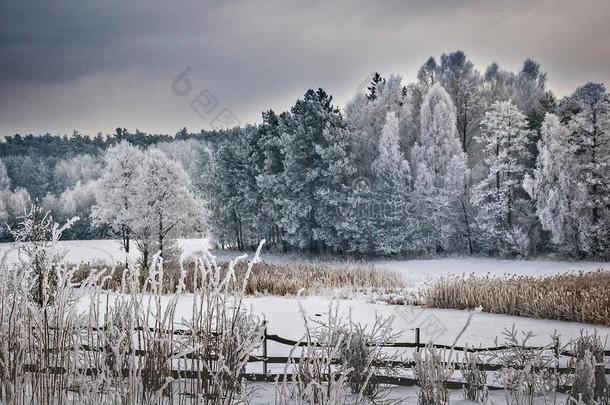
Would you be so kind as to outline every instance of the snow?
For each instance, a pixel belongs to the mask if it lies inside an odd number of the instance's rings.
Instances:
[[[601,337],[610,336],[610,327],[590,325],[582,323],[519,317],[507,315],[448,309],[432,309],[401,305],[388,305],[384,303],[371,303],[362,298],[342,299],[320,296],[301,297],[301,302],[309,319],[324,320],[331,304],[339,306],[339,313],[346,319],[351,315],[354,322],[372,326],[377,315],[394,317],[393,329],[402,333],[401,341],[414,341],[414,328],[419,327],[421,331],[421,343],[431,341],[438,344],[459,345],[494,346],[496,337],[501,340],[501,332],[506,328],[511,329],[513,324],[518,331],[532,331],[536,336],[528,342],[532,345],[545,345],[551,343],[551,337],[556,331],[561,337],[561,341],[566,342],[579,336],[582,331],[592,332],[597,330]],[[304,336],[305,330],[303,319],[299,310],[298,300],[294,297],[262,296],[264,297],[246,297],[243,302],[244,308],[268,322],[268,333],[276,334],[289,339],[298,340]],[[176,306],[177,319],[190,320],[192,308],[192,294],[183,294],[178,299]],[[286,355],[290,347],[277,345],[274,355]],[[84,312],[88,307],[88,300],[82,300],[79,304],[79,310]],[[168,295],[162,298],[162,308],[166,306],[172,297]],[[109,301],[111,306],[117,294],[111,294]],[[464,328],[460,337],[456,340]]]
[[[361,299],[335,300],[329,297],[313,296],[303,298],[301,302],[309,319],[323,320],[331,304],[339,306],[339,313],[346,318],[351,315],[353,320],[364,325],[372,325],[377,314],[384,316],[395,316],[394,329],[403,333],[398,340],[402,342],[415,341],[413,328],[421,327],[421,341],[425,343],[430,335],[435,343],[482,346],[496,346],[496,340],[504,328],[510,328],[514,325],[517,330],[534,332],[536,336],[529,341],[530,345],[547,345],[551,343],[551,335],[557,332],[560,336],[560,341],[564,343],[579,336],[582,331],[592,333],[596,330],[606,342],[606,348],[610,348],[610,342],[604,338],[610,335],[610,327],[602,327],[573,322],[534,319],[489,313],[439,309],[424,309],[408,306],[392,306],[384,304],[371,303]],[[268,334],[275,334],[294,340],[299,340],[304,336],[305,328],[297,300],[293,297],[249,297],[244,300],[244,308],[268,321]],[[392,387],[388,398],[397,398],[403,404],[417,404],[417,387]],[[274,404],[275,388],[273,384],[255,384],[258,390],[253,404]],[[189,319],[192,308],[192,294],[183,294],[177,301],[176,313],[185,319]],[[268,341],[268,356],[288,356],[292,347]],[[491,391],[489,403],[505,403],[504,391]],[[451,404],[464,403],[462,390],[451,390]],[[284,373],[284,365],[278,364],[267,367],[270,373]],[[248,372],[262,372],[260,363],[250,363],[247,368]],[[412,359],[412,349],[400,349],[404,359]],[[79,303],[79,309],[84,311],[88,304],[86,300]],[[402,370],[399,374],[412,377],[412,370]],[[170,300],[170,296],[164,296],[162,304],[164,308]],[[559,394],[559,398],[564,398],[564,394]],[[460,338],[456,339],[465,328]]]
[[[317,260],[336,266],[359,264],[369,264],[381,269],[387,269],[401,274],[409,287],[416,288],[435,278],[454,274],[469,274],[499,276],[512,275],[524,275],[539,276],[563,273],[572,270],[610,269],[610,263],[589,261],[525,260],[512,260],[456,257],[430,260],[380,260],[368,262],[359,262],[335,260]],[[395,327],[400,330],[405,330],[405,337],[412,338],[412,332],[408,329],[420,326],[423,330],[422,322],[436,320],[446,330],[435,339],[435,343],[450,344],[468,319],[469,312],[445,309],[421,309],[405,306],[392,306],[381,303],[369,303],[366,296],[338,300],[341,310],[346,314],[351,310],[356,322],[372,323],[376,313],[396,316]],[[535,319],[484,313],[476,313],[473,317],[471,324],[458,343],[490,345],[503,328],[515,324],[518,329],[531,330],[539,335],[540,343],[545,343],[554,330],[560,330],[567,340],[576,337],[582,328],[592,330],[593,326],[577,323]],[[299,339],[304,331],[296,297],[281,297],[263,296],[259,297],[249,297],[244,301],[253,312],[269,320],[269,332],[293,339]],[[89,240],[85,241],[59,241],[58,248],[66,252],[66,260],[71,263],[87,262],[98,263],[111,263],[124,261],[124,254],[119,243],[112,240]],[[187,258],[201,254],[208,246],[208,239],[180,239],[179,244],[183,250],[183,257]],[[301,299],[310,316],[327,312],[331,297],[314,296]],[[289,256],[283,255],[261,254],[263,260],[276,263],[314,260],[294,255]],[[7,264],[16,259],[15,243],[1,243],[0,253]],[[180,298],[178,311],[186,317],[191,309],[189,294]],[[229,260],[243,253],[231,251],[213,251],[219,261]],[[597,327],[604,334],[610,334],[610,328]],[[132,251],[131,256],[135,259],[138,252]],[[422,341],[426,337],[422,329]]]
[[[483,276],[487,275],[500,277],[514,275],[545,276],[564,273],[570,271],[588,271],[600,269],[610,270],[610,262],[586,261],[536,260],[516,260],[469,257],[450,258],[423,260],[389,261],[375,261],[371,263],[378,267],[398,272],[413,286],[418,286],[427,281],[439,277],[458,274]]]
[[[80,263],[101,263],[112,264],[125,261],[125,254],[120,243],[115,240],[79,240],[59,241],[57,247],[61,251],[65,252],[65,260],[69,263],[77,264]],[[208,239],[179,239],[178,242],[183,251],[182,256],[186,259],[195,255],[201,254],[204,250],[209,248],[209,244]],[[0,256],[3,263],[13,263],[17,258],[16,243],[0,243]],[[133,261],[137,260],[140,254],[135,245],[132,242],[130,256]]]
[[[448,344],[484,346],[494,346],[503,329],[515,327],[519,331],[531,331],[537,335],[528,344],[535,345],[545,345],[551,342],[550,336],[557,332],[563,343],[575,338],[583,331],[591,332],[596,331],[604,338],[610,335],[610,327],[597,326],[580,323],[528,318],[504,315],[446,309],[427,309],[409,306],[395,306],[369,301],[371,297],[357,296],[347,299],[334,299],[329,296],[308,296],[300,299],[309,319],[323,320],[331,304],[338,305],[340,314],[364,325],[373,325],[376,315],[394,316],[394,329],[401,332],[400,341],[415,341],[414,328],[421,328],[421,342],[433,341],[438,344]],[[425,260],[377,260],[369,262],[356,262],[344,260],[313,259],[295,255],[262,254],[262,259],[270,262],[281,263],[300,261],[310,261],[323,262],[333,266],[342,266],[358,264],[369,264],[377,268],[392,270],[402,275],[410,287],[415,288],[435,278],[452,274],[470,274],[499,276],[510,275],[527,275],[538,276],[562,273],[571,270],[592,270],[600,268],[610,269],[609,263],[588,261],[578,262],[551,260],[513,260],[461,257]],[[244,306],[254,314],[268,321],[268,333],[295,340],[303,338],[305,328],[296,297],[261,296],[244,298]],[[66,260],[72,263],[85,262],[101,262],[112,263],[124,260],[124,255],[118,242],[111,240],[96,240],[92,241],[59,241],[59,248],[66,251]],[[187,258],[201,254],[208,246],[207,239],[180,239],[179,243],[183,250],[183,257]],[[390,397],[400,398],[402,403],[417,404],[417,387],[394,387]],[[178,298],[176,312],[179,318],[189,319],[192,308],[192,294],[183,294]],[[270,384],[257,384],[260,396],[252,403],[259,404],[274,403],[274,387]],[[287,356],[291,347],[269,342],[268,351],[269,356]],[[8,263],[16,258],[15,244],[0,244],[0,253]],[[230,251],[212,251],[221,262],[231,259],[243,253]],[[502,403],[504,392],[491,392],[490,402]],[[452,391],[452,403],[463,403],[461,390]],[[78,302],[78,311],[85,311],[88,306],[88,298]],[[270,365],[269,372],[283,372],[283,365]],[[249,364],[248,369],[256,372],[260,370],[260,363]],[[402,355],[410,359],[413,352],[406,348]],[[163,305],[167,305],[171,299],[170,295],[162,297]],[[116,294],[110,294],[108,300],[112,306]],[[610,349],[610,342],[606,339],[606,347]],[[132,258],[137,257],[137,253],[132,251]],[[405,375],[409,375],[410,371],[404,371]]]

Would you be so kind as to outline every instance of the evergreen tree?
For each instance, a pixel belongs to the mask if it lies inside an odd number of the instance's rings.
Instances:
[[[494,103],[482,122],[480,141],[484,144],[485,161],[487,168],[487,177],[474,187],[471,200],[476,210],[477,223],[481,233],[480,242],[484,249],[492,254],[519,254],[524,255],[529,252],[531,242],[529,236],[532,226],[532,204],[523,187],[523,182],[526,172],[526,162],[529,157],[527,147],[531,133],[527,128],[528,124],[524,115],[509,101]]]
[[[372,101],[378,98],[378,87],[384,83],[385,83],[385,79],[377,72],[375,72],[372,77],[371,81],[368,87],[367,88],[368,92],[366,96],[369,101]]]
[[[249,133],[241,129],[231,130],[231,135],[217,145],[209,168],[209,172],[206,176],[207,189],[211,200],[213,212],[212,223],[215,237],[223,247],[231,247],[239,249],[245,249],[250,237],[249,231],[253,219],[250,206],[246,199],[246,194],[249,190],[250,177],[249,170]]]
[[[316,252],[342,249],[338,236],[342,225],[339,209],[347,193],[347,185],[354,171],[351,165],[351,154],[349,148],[349,135],[339,110],[332,105],[332,98],[323,89],[307,91],[303,99],[297,101],[290,113],[283,118],[285,131],[282,135],[282,152],[284,156],[283,184],[286,186],[281,197],[282,215],[280,225],[284,232],[284,238],[288,244],[298,249]]]
[[[278,115],[272,110],[263,113],[263,121],[258,130],[260,134],[259,139],[263,155],[256,179],[260,197],[261,197],[257,219],[258,227],[262,232],[268,242],[269,246],[280,245],[282,238],[282,233],[278,225],[281,217],[281,210],[280,197],[283,191],[283,185],[284,157],[282,153],[281,143],[280,122],[285,114]]]

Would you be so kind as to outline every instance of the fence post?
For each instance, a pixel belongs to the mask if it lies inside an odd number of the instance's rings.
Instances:
[[[263,375],[267,375],[267,324],[267,320],[265,320],[264,323],[263,345]]]
[[[420,350],[420,329],[421,328],[417,327],[415,329],[415,335],[416,351],[419,352]]]

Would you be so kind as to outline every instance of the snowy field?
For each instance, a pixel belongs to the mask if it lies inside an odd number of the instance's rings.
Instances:
[[[542,346],[551,344],[551,335],[557,333],[560,337],[560,341],[565,343],[579,336],[583,331],[590,333],[597,331],[604,338],[610,336],[610,328],[589,325],[580,323],[526,318],[504,315],[445,309],[424,309],[407,306],[394,306],[369,302],[359,299],[334,299],[327,297],[313,296],[301,299],[301,303],[311,324],[311,320],[324,320],[331,306],[339,305],[339,314],[347,320],[351,315],[353,320],[364,325],[372,326],[377,315],[394,317],[393,327],[395,331],[401,331],[401,336],[397,339],[402,342],[414,341],[414,327],[421,327],[421,342],[433,341],[438,344],[455,344],[459,346],[469,345],[486,347],[502,344],[501,332],[505,328],[526,332],[531,331],[537,335],[528,341],[528,345]],[[294,340],[302,339],[305,332],[304,322],[299,309],[299,303],[295,297],[249,297],[244,300],[244,307],[268,322],[268,333],[277,335]],[[418,387],[391,387],[388,398],[399,399],[401,404],[417,404]],[[275,388],[273,384],[256,384],[257,395],[252,404],[274,404]],[[175,311],[187,320],[190,316],[192,308],[192,294],[183,294],[178,301]],[[270,341],[268,347],[268,356],[289,356],[292,347]],[[505,392],[501,391],[491,391],[488,404],[506,404]],[[451,390],[451,404],[475,404],[464,400],[461,390]],[[413,360],[413,349],[397,349],[403,360]],[[269,365],[268,372],[279,374],[284,373],[284,364]],[[247,368],[247,372],[262,373],[262,366],[258,363],[250,363]],[[399,376],[414,377],[412,370],[399,370]],[[488,384],[499,385],[492,372],[488,377]],[[78,305],[83,311],[88,307],[88,303],[85,299]],[[163,302],[163,308],[171,300],[168,295]],[[558,399],[565,399],[565,395],[558,393]],[[111,306],[114,298],[111,294],[109,301]],[[454,378],[460,379],[459,373],[455,372]],[[544,403],[543,397],[534,403]],[[606,349],[610,349],[607,338]]]
[[[447,258],[434,260],[376,261],[368,263],[376,267],[388,269],[400,273],[410,287],[417,287],[429,280],[448,274],[509,275],[513,274],[538,276],[561,273],[572,270],[610,269],[610,263],[585,261],[581,262],[541,260],[509,260],[478,258]],[[425,327],[430,331],[426,334],[437,343],[451,344],[469,317],[468,311],[437,309],[421,309],[405,306],[392,306],[381,303],[370,302],[368,297],[338,300],[341,310],[346,314],[351,310],[353,318],[358,322],[371,323],[376,313],[395,316],[395,329],[404,331],[403,338],[410,341],[413,336],[412,328],[418,326],[422,328],[422,340],[426,339]],[[593,326],[577,323],[534,319],[477,312],[458,344],[492,345],[505,326],[509,328],[514,324],[519,330],[531,330],[537,334],[538,343],[547,343],[550,335],[557,330],[568,340],[578,335],[581,329],[594,330]],[[257,314],[269,320],[269,332],[295,339],[302,337],[303,327],[296,297],[249,297],[246,304]],[[124,260],[124,254],[116,241],[108,240],[87,241],[59,241],[59,248],[66,251],[66,259],[70,262],[112,263]],[[331,297],[305,297],[302,303],[311,317],[328,311]],[[180,241],[185,258],[201,254],[209,243],[204,239],[186,239]],[[263,254],[262,259],[271,262],[286,262],[311,260],[298,256]],[[9,262],[16,260],[15,244],[0,244],[0,253]],[[179,301],[180,313],[187,317],[190,310],[190,298],[186,295]],[[228,260],[242,254],[230,251],[213,251],[219,260]],[[327,261],[327,263],[339,266],[355,262]],[[603,335],[610,334],[610,328],[596,327]],[[132,259],[137,258],[137,252],[132,252]]]
[[[321,262],[335,266],[358,264],[369,265],[394,271],[402,275],[409,287],[417,287],[434,278],[454,274],[469,274],[499,276],[508,275],[528,275],[539,276],[563,273],[567,271],[587,271],[599,269],[610,269],[610,262],[542,260],[509,260],[501,259],[461,257],[421,260],[377,260],[369,262],[360,262],[326,259],[317,259],[296,255],[283,255],[263,253],[261,257],[264,262],[283,263],[309,261]],[[115,263],[124,261],[125,255],[119,243],[114,240],[81,240],[77,241],[60,241],[57,248],[65,252],[67,261],[74,264],[84,262],[95,264],[106,263]],[[209,247],[208,239],[180,239],[179,243],[183,251],[182,257],[187,260],[192,257],[200,255]],[[0,259],[4,263],[10,263],[17,260],[16,244],[12,243],[0,243]],[[220,261],[227,261],[243,254],[243,252],[212,250],[212,254]],[[136,261],[139,253],[133,244],[130,259]]]
[[[415,288],[434,278],[452,274],[503,275],[532,275],[537,276],[561,273],[572,270],[610,269],[610,263],[585,261],[581,262],[540,260],[509,260],[478,258],[446,258],[432,260],[374,261],[367,264],[397,272],[405,279],[408,287]],[[435,343],[451,344],[471,314],[467,311],[440,309],[423,309],[407,306],[393,306],[382,303],[371,302],[366,296],[351,299],[339,299],[340,310],[347,316],[350,310],[355,321],[369,324],[373,322],[376,313],[395,316],[394,328],[403,331],[403,340],[411,340],[413,336],[412,327],[422,327],[422,341],[433,339]],[[530,330],[537,334],[536,343],[547,344],[550,336],[556,329],[566,341],[577,336],[582,329],[592,330],[596,329],[604,335],[610,335],[610,328],[570,322],[543,320],[477,312],[457,344],[491,345],[504,328],[509,328],[514,324],[517,329],[526,331]],[[246,304],[253,312],[269,321],[269,332],[293,339],[301,338],[304,331],[296,297],[248,297]],[[124,254],[116,241],[108,240],[87,241],[59,241],[59,248],[65,251],[67,262],[113,263],[124,260]],[[327,312],[332,297],[305,297],[302,302],[310,317]],[[188,258],[202,253],[209,244],[206,239],[186,239],[180,241],[184,257]],[[271,262],[286,262],[311,260],[298,256],[263,254],[262,259]],[[7,264],[17,259],[14,243],[0,244],[0,253]],[[186,295],[179,301],[179,312],[187,318],[190,310],[190,297]],[[230,251],[213,251],[219,260],[228,260],[242,254]],[[339,266],[355,262],[327,261],[327,263]],[[137,258],[137,252],[132,252],[132,259]]]
[[[502,341],[501,331],[514,327],[521,332],[532,331],[536,336],[527,343],[533,345],[548,345],[554,333],[559,333],[561,342],[567,342],[577,337],[584,331],[591,333],[596,331],[604,338],[610,335],[610,328],[579,323],[527,318],[496,314],[446,309],[426,309],[410,306],[395,306],[373,301],[368,296],[357,296],[349,299],[326,296],[306,296],[300,301],[309,319],[323,320],[331,305],[338,305],[340,314],[346,319],[351,316],[353,321],[372,326],[377,315],[394,317],[393,329],[401,334],[399,341],[415,341],[414,328],[419,327],[421,331],[421,341],[448,344],[483,346],[494,346]],[[416,288],[435,278],[450,274],[531,275],[537,276],[561,273],[572,270],[610,269],[609,262],[580,262],[541,260],[507,260],[480,258],[463,258],[457,257],[444,259],[358,262],[322,259],[314,260],[336,266],[363,264],[394,271],[404,278],[409,288]],[[296,297],[259,296],[245,298],[244,305],[250,312],[268,321],[268,333],[299,341],[304,335],[305,327]],[[116,241],[106,240],[90,241],[61,241],[58,247],[66,253],[66,260],[71,263],[116,263],[124,260],[124,254]],[[180,240],[184,259],[202,254],[209,244],[205,239]],[[417,387],[393,387],[390,397],[400,398],[401,403],[417,404]],[[179,319],[189,319],[192,309],[192,294],[182,294],[178,300],[176,310]],[[274,403],[274,387],[270,384],[257,384],[259,396],[252,402],[260,405]],[[263,254],[262,259],[269,262],[280,263],[308,261],[313,259],[299,256]],[[0,253],[5,264],[9,264],[18,259],[15,244],[0,244]],[[269,356],[287,356],[292,348],[269,341]],[[219,261],[230,260],[242,254],[236,251],[212,251]],[[505,403],[504,392],[490,392],[490,403]],[[463,393],[455,389],[452,393],[452,403],[462,403]],[[283,373],[283,365],[269,365],[269,372]],[[88,306],[89,297],[78,303],[79,311],[85,311]],[[249,372],[259,372],[262,365],[255,363],[248,365]],[[400,352],[404,359],[412,359],[412,351]],[[109,294],[107,301],[111,307],[117,294]],[[171,296],[163,296],[163,305],[169,303]],[[401,375],[412,376],[411,371],[403,370]],[[132,259],[137,259],[137,252],[131,252]],[[606,339],[606,348],[610,350],[610,342]]]

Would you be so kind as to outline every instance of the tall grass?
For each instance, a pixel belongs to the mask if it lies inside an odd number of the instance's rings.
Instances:
[[[601,270],[589,272],[575,272],[545,277],[515,276],[507,278],[494,277],[458,276],[442,278],[422,292],[425,304],[430,307],[468,309],[480,307],[487,312],[529,317],[582,322],[610,326],[610,272]]]
[[[155,257],[144,279],[135,265],[121,271],[120,277],[105,271],[92,272],[75,284],[76,268],[65,265],[56,247],[62,232],[66,229],[53,224],[47,216],[37,211],[28,214],[26,221],[15,235],[19,245],[20,264],[1,270],[0,275],[0,402],[8,404],[61,404],[68,403],[91,404],[172,404],[189,403],[223,405],[242,403],[252,394],[242,375],[249,357],[261,342],[263,331],[262,321],[245,311],[241,304],[246,285],[235,277],[235,260],[222,270],[211,257],[200,258],[190,280],[192,286],[190,318],[185,320],[177,311],[178,300],[184,298],[186,270],[182,270],[172,295],[164,295],[166,281],[162,258]],[[245,269],[241,281],[245,280],[258,258],[258,251]],[[103,287],[113,280],[118,293],[110,295]]]
[[[301,263],[279,264],[260,262],[252,266],[249,271],[247,263],[237,263],[232,270],[238,281],[232,287],[245,287],[244,294],[249,295],[295,296],[302,290],[307,294],[327,293],[339,288],[345,292],[395,292],[404,288],[404,280],[397,274],[387,270],[374,268],[373,266],[335,266],[323,264],[305,262]],[[165,265],[163,293],[175,293],[183,271],[185,272],[184,281],[184,290],[192,293],[195,287],[194,279],[198,266],[196,262],[178,264]],[[75,277],[76,283],[85,279],[93,272],[102,271],[111,276],[104,283],[103,288],[118,291],[121,287],[122,267],[101,266],[94,267],[88,265],[80,265]],[[217,265],[224,276],[228,270],[228,262]]]

